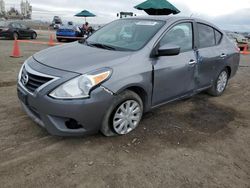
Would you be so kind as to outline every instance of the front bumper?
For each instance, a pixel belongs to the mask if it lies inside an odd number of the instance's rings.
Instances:
[[[54,99],[48,96],[51,90],[52,90],[56,87],[54,82],[53,82],[40,90],[32,94],[26,91],[22,84],[19,82],[17,87],[19,99],[24,110],[27,114],[34,121],[39,125],[47,130],[50,134],[54,135],[63,136],[79,136],[83,135],[96,133],[100,130],[105,113],[109,107],[109,105],[115,97],[100,87],[93,90],[89,98],[85,99],[69,100],[62,100]],[[48,69],[53,69],[48,67],[36,64],[37,67],[42,66],[41,70],[48,72]],[[62,80],[66,80],[63,78],[59,78],[56,82]],[[74,124],[74,126],[70,126],[70,122]],[[61,71],[60,75],[63,75]],[[56,70],[55,72],[60,71]]]

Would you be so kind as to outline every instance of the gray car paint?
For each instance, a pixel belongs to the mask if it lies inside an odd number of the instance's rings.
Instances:
[[[55,68],[68,71],[80,73],[85,73],[91,71],[108,66],[112,66],[116,64],[123,63],[129,59],[131,52],[113,51],[97,48],[90,47],[77,42],[72,43],[64,45],[46,49],[38,53],[33,56],[37,61],[45,65]]]
[[[197,35],[197,31],[195,22],[201,22],[209,25],[219,30],[216,26],[204,21],[192,18],[188,18],[157,16],[143,17],[140,19],[164,20],[167,22],[141,50],[133,52],[114,51],[95,48],[84,45],[77,42],[61,46],[50,48],[35,54],[27,63],[30,66],[35,70],[44,73],[61,77],[57,81],[44,88],[35,96],[29,96],[29,104],[34,105],[36,109],[41,112],[46,125],[50,125],[45,128],[52,134],[67,136],[70,135],[79,135],[100,130],[102,119],[111,102],[118,94],[126,89],[131,88],[139,90],[144,102],[144,112],[153,108],[174,100],[193,95],[211,86],[221,70],[226,67],[230,67],[231,73],[231,77],[236,73],[239,62],[239,54],[234,46],[228,39],[225,34],[221,43],[216,47],[200,49],[197,41],[197,37],[194,38],[194,50],[182,53],[176,56],[162,57],[156,57],[150,56],[157,46],[161,37],[175,24],[188,21],[194,23],[194,34]],[[113,70],[111,78],[102,84],[102,86],[92,91],[90,99],[64,101],[53,99],[47,96],[50,91],[59,85],[72,78],[80,74],[84,74],[104,67],[109,67]],[[74,118],[85,126],[83,130],[68,130],[57,126],[62,126],[64,118]],[[187,65],[191,58],[198,62],[196,65]],[[228,56],[222,58],[219,56],[224,53]],[[18,88],[22,90],[19,84]],[[96,114],[99,114],[97,118]]]

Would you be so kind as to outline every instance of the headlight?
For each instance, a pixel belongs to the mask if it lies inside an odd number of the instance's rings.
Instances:
[[[111,74],[111,70],[109,69],[105,69],[91,74],[87,74],[79,76],[61,85],[49,94],[51,97],[59,99],[76,99],[85,98],[89,97],[90,91],[96,86],[107,80],[110,76]]]

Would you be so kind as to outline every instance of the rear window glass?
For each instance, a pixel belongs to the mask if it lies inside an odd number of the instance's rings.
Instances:
[[[18,23],[13,23],[10,25],[14,28],[21,28],[20,24]]]
[[[207,25],[198,23],[198,30],[199,34],[198,36],[199,40],[199,44],[200,48],[204,48],[214,46],[216,44],[215,39],[214,29],[211,27]]]

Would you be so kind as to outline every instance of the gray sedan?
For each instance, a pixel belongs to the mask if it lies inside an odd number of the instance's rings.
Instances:
[[[225,90],[229,79],[235,75],[239,65],[239,53],[238,49],[219,28],[207,22],[193,18],[164,17],[159,16],[155,17],[139,17],[116,20],[105,26],[96,32],[86,40],[46,49],[27,59],[20,71],[18,82],[18,96],[25,111],[34,121],[53,135],[71,136],[91,134],[101,131],[105,136],[122,135],[127,134],[137,127],[144,113],[169,102],[190,97],[202,91],[206,91],[213,96],[220,96]]]

